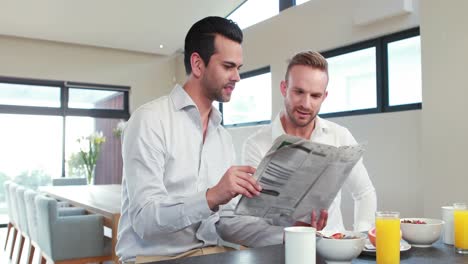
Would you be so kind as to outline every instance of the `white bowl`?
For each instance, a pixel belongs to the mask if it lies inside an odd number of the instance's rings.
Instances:
[[[317,251],[324,260],[329,264],[335,263],[338,264],[351,263],[352,259],[356,258],[361,253],[364,248],[366,240],[366,234],[358,232],[346,231],[340,231],[347,236],[353,236],[358,238],[352,239],[337,239],[321,238],[317,238],[316,245]],[[326,236],[330,236],[338,232],[321,231],[322,234]]]
[[[407,241],[410,244],[415,247],[429,247],[440,238],[441,232],[444,222],[444,221],[438,219],[422,218],[402,218],[400,227],[402,232],[403,239]],[[421,224],[403,223],[404,220],[418,220],[423,221],[427,224]]]

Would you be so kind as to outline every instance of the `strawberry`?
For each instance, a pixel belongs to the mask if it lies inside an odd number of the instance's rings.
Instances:
[[[346,236],[342,233],[336,233],[332,235],[331,238],[336,239],[342,239]]]

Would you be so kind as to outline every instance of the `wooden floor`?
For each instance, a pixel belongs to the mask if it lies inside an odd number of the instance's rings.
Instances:
[[[0,228],[0,247],[1,245],[0,252],[0,263],[3,264],[11,264],[16,263],[17,250],[15,250],[13,257],[13,261],[9,261],[9,256],[12,240],[10,236],[9,243],[6,253],[4,250],[4,245],[6,237],[7,232],[7,228],[6,227],[4,228]],[[21,258],[21,263],[19,264],[26,264],[26,250],[23,250],[23,255]],[[39,255],[36,249],[36,251],[33,262],[35,264],[39,263]],[[17,239],[16,243],[18,244],[15,248],[19,248],[19,239]],[[25,242],[24,247],[25,248],[30,245],[27,243],[29,242]],[[105,262],[105,264],[110,264],[113,262]],[[104,232],[107,233],[109,232]]]

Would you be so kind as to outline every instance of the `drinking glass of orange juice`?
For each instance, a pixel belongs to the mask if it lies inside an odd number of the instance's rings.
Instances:
[[[468,209],[467,204],[463,203],[456,203],[453,205],[454,209],[454,244],[456,252],[462,254],[468,254]]]
[[[400,216],[399,212],[378,211],[376,214],[376,256],[376,260],[377,264],[396,264],[400,263]]]

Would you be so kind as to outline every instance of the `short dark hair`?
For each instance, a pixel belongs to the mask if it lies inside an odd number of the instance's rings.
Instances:
[[[187,75],[192,72],[190,60],[192,53],[197,52],[202,59],[205,65],[208,65],[211,56],[215,53],[214,40],[217,33],[229,39],[241,44],[243,39],[243,35],[242,31],[234,21],[221,17],[211,16],[203,19],[197,22],[191,27],[186,36],[185,40],[184,57],[184,62]]]

